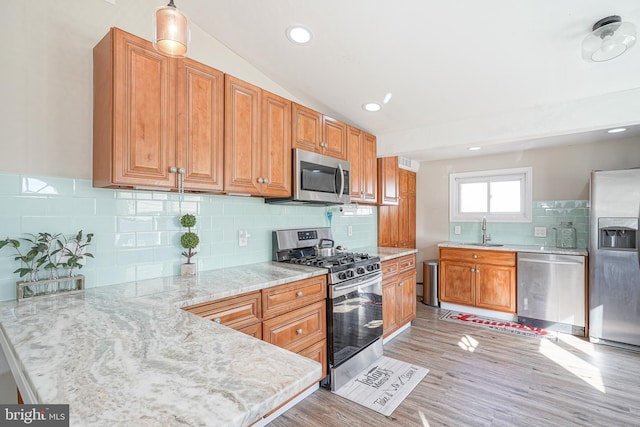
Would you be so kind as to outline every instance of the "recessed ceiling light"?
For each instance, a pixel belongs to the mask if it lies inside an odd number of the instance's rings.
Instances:
[[[387,104],[390,100],[392,96],[391,92],[387,93],[385,97],[384,96],[383,104]]]
[[[477,151],[481,149],[481,147],[477,146],[473,146],[475,147],[469,147],[468,150],[471,151]]]
[[[295,25],[287,28],[286,33],[287,38],[291,41],[298,44],[306,44],[310,42],[312,38],[312,34],[311,30],[303,26],[299,25]]]
[[[380,110],[381,110],[382,106],[380,104],[372,102],[368,103],[366,103],[362,105],[362,107],[365,111],[372,112],[376,112]]]
[[[614,133],[618,133],[623,132],[627,130],[626,128],[615,128],[607,131],[607,132],[612,134]]]

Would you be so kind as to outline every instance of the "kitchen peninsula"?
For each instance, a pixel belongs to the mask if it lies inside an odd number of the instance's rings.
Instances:
[[[71,425],[102,425],[106,423],[145,425],[174,424],[230,426],[251,425],[300,394],[316,388],[322,369],[318,363],[180,309],[190,305],[326,274],[322,269],[266,262],[251,265],[201,272],[197,277],[185,278],[175,276],[89,289],[83,295],[61,296],[25,302],[8,301],[0,303],[0,321],[2,346],[26,403],[69,403]]]

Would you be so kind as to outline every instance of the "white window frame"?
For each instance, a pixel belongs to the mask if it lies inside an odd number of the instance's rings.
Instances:
[[[481,171],[454,173],[450,173],[450,193],[449,197],[450,205],[450,221],[481,221],[483,217],[487,217],[487,221],[500,222],[532,222],[532,167]],[[466,183],[506,181],[513,181],[519,180],[521,189],[520,212],[514,213],[499,213],[483,212],[466,213],[460,212],[460,184]]]

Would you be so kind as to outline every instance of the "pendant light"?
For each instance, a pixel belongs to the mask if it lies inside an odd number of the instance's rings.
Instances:
[[[621,22],[620,16],[614,15],[602,19],[595,23],[592,28],[592,32],[585,38],[582,44],[582,56],[585,61],[601,62],[610,60],[619,56],[629,49],[635,44],[636,38],[636,29],[634,24],[627,22]]]
[[[154,15],[154,24],[153,45],[156,50],[173,57],[182,57],[187,53],[190,41],[190,33],[187,16],[179,11],[176,7],[173,0],[171,0],[167,6],[157,8]]]

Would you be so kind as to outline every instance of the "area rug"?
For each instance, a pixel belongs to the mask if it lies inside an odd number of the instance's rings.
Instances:
[[[443,320],[463,324],[479,326],[502,332],[506,332],[519,335],[533,337],[555,337],[555,333],[546,329],[530,326],[514,322],[493,319],[472,314],[461,313],[456,311],[447,311],[439,318]]]
[[[428,369],[383,356],[343,386],[333,393],[386,416],[390,416],[393,412],[428,373]]]

